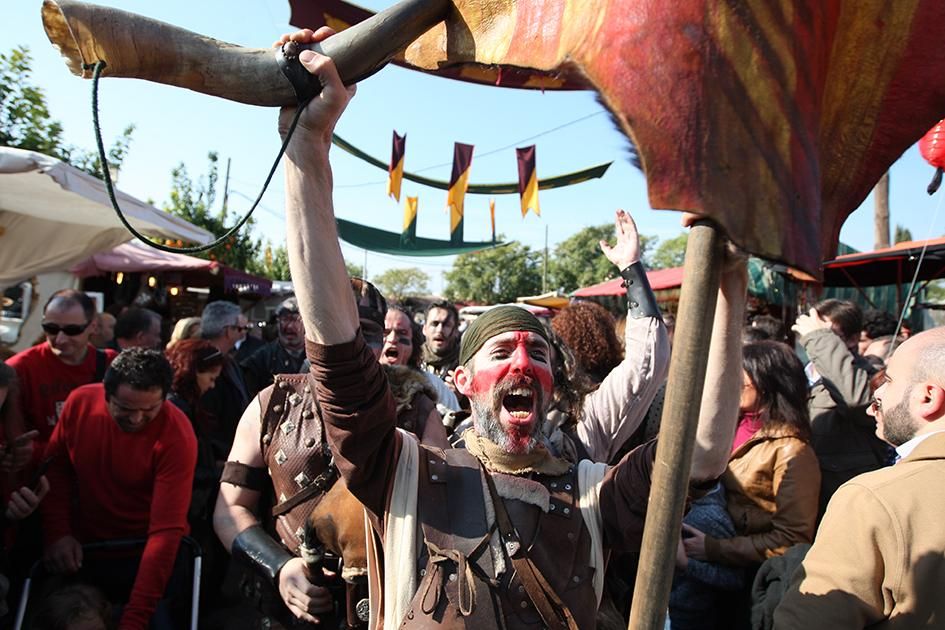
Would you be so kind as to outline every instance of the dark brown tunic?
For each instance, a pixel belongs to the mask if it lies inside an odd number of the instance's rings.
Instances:
[[[433,449],[421,445],[418,510],[425,537],[418,560],[420,586],[401,627],[500,628],[499,615],[507,628],[537,628],[543,624],[509,565],[504,574],[496,580],[489,553],[480,542],[488,535],[479,466],[468,452]],[[356,497],[375,515],[374,523],[383,540],[383,518],[395,476],[400,440],[395,430],[396,406],[380,368],[359,334],[352,342],[331,346],[309,343],[307,348],[326,431],[339,471]],[[597,606],[592,581],[589,534],[575,503],[577,494],[575,469],[560,477],[512,477],[524,483],[539,483],[549,491],[554,509],[546,513],[530,503],[506,499],[504,503],[531,559],[582,628],[593,628]],[[656,443],[649,443],[631,452],[607,472],[601,486],[600,501],[605,549],[638,550],[641,542]],[[460,614],[463,581],[457,573],[459,556],[472,563],[476,607],[466,616]],[[435,549],[445,550],[453,559],[431,558]]]

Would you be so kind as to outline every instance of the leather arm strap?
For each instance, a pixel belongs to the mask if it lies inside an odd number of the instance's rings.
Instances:
[[[244,530],[234,539],[231,550],[233,559],[254,570],[257,574],[271,582],[274,586],[278,587],[277,580],[279,572],[284,565],[294,557],[285,550],[282,546],[266,533],[264,529],[257,524]]]
[[[645,269],[639,260],[620,271],[620,275],[624,280],[623,286],[627,289],[628,309],[628,316],[635,319],[646,317],[652,317],[661,318],[661,313],[649,284]]]
[[[498,494],[490,473],[482,467],[493,504],[498,528],[502,542],[523,587],[528,597],[536,608],[546,627],[555,630],[579,630],[576,622],[567,606],[560,599],[528,556],[513,525],[510,520],[502,499]]]
[[[234,461],[225,462],[221,479],[221,483],[227,483],[252,490],[261,492],[265,489],[268,476],[266,469],[259,467],[253,467]]]

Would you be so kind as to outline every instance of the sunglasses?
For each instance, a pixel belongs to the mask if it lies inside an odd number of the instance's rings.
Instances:
[[[62,326],[54,323],[42,322],[41,327],[46,334],[55,336],[61,332],[68,336],[76,336],[84,332],[89,326],[91,321],[81,325],[75,324],[70,324]]]
[[[230,325],[225,327],[230,328],[234,328],[241,332],[247,332],[252,328],[248,325],[241,326],[239,325]]]

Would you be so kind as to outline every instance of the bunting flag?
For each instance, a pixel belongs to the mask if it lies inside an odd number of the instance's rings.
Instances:
[[[562,175],[554,176],[550,178],[539,180],[538,185],[540,190],[559,188],[574,185],[602,177],[607,171],[612,162],[607,162]],[[354,156],[382,170],[387,170],[389,165],[376,157],[369,154],[351,144],[336,134],[332,134],[332,141],[334,145]],[[485,194],[489,195],[508,194],[515,194],[518,190],[518,182],[505,182],[501,183],[469,184],[467,190],[468,194]],[[436,180],[405,171],[403,175],[404,179],[423,185],[443,190],[449,190],[449,183],[445,180]]]
[[[404,170],[405,149],[406,135],[400,137],[395,130],[393,135],[391,159],[388,169],[389,176],[387,190],[388,197],[394,197],[399,203]]]
[[[412,247],[416,245],[416,233],[418,205],[418,197],[413,197],[407,196],[405,205],[403,227],[401,237],[401,245],[404,247]]]
[[[459,246],[455,246],[448,240],[433,239],[417,236],[415,245],[409,248],[404,248],[401,244],[401,233],[385,231],[368,226],[347,221],[340,219],[336,219],[339,237],[346,242],[356,247],[374,252],[402,256],[443,256],[456,255],[504,246],[508,243],[486,241],[480,242],[465,242]]]
[[[527,214],[529,209],[533,210],[537,216],[541,216],[538,195],[538,181],[536,167],[536,147],[533,145],[529,147],[516,149],[519,180],[519,192],[521,199],[521,208],[523,219]]]
[[[469,174],[474,150],[474,146],[462,143],[454,142],[454,154],[451,177],[448,192],[447,203],[450,213],[450,242],[454,245],[461,245],[463,241],[464,200],[468,185]]]
[[[496,241],[496,234],[495,211],[495,200],[491,198],[489,204],[490,208],[491,228],[492,239],[493,243]]]

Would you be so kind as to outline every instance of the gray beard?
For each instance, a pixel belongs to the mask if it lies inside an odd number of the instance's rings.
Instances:
[[[897,447],[909,441],[916,435],[917,429],[913,420],[908,410],[906,402],[910,391],[906,391],[901,402],[888,410],[883,410],[883,437],[885,441]]]
[[[547,439],[541,430],[545,420],[544,406],[541,391],[537,392],[537,417],[530,437],[524,448],[519,448],[518,444],[511,439],[499,422],[502,400],[508,388],[501,388],[494,393],[491,401],[486,400],[486,396],[477,396],[469,398],[471,406],[473,425],[478,435],[486,438],[494,443],[507,453],[522,454],[528,454],[543,444],[547,447]]]

